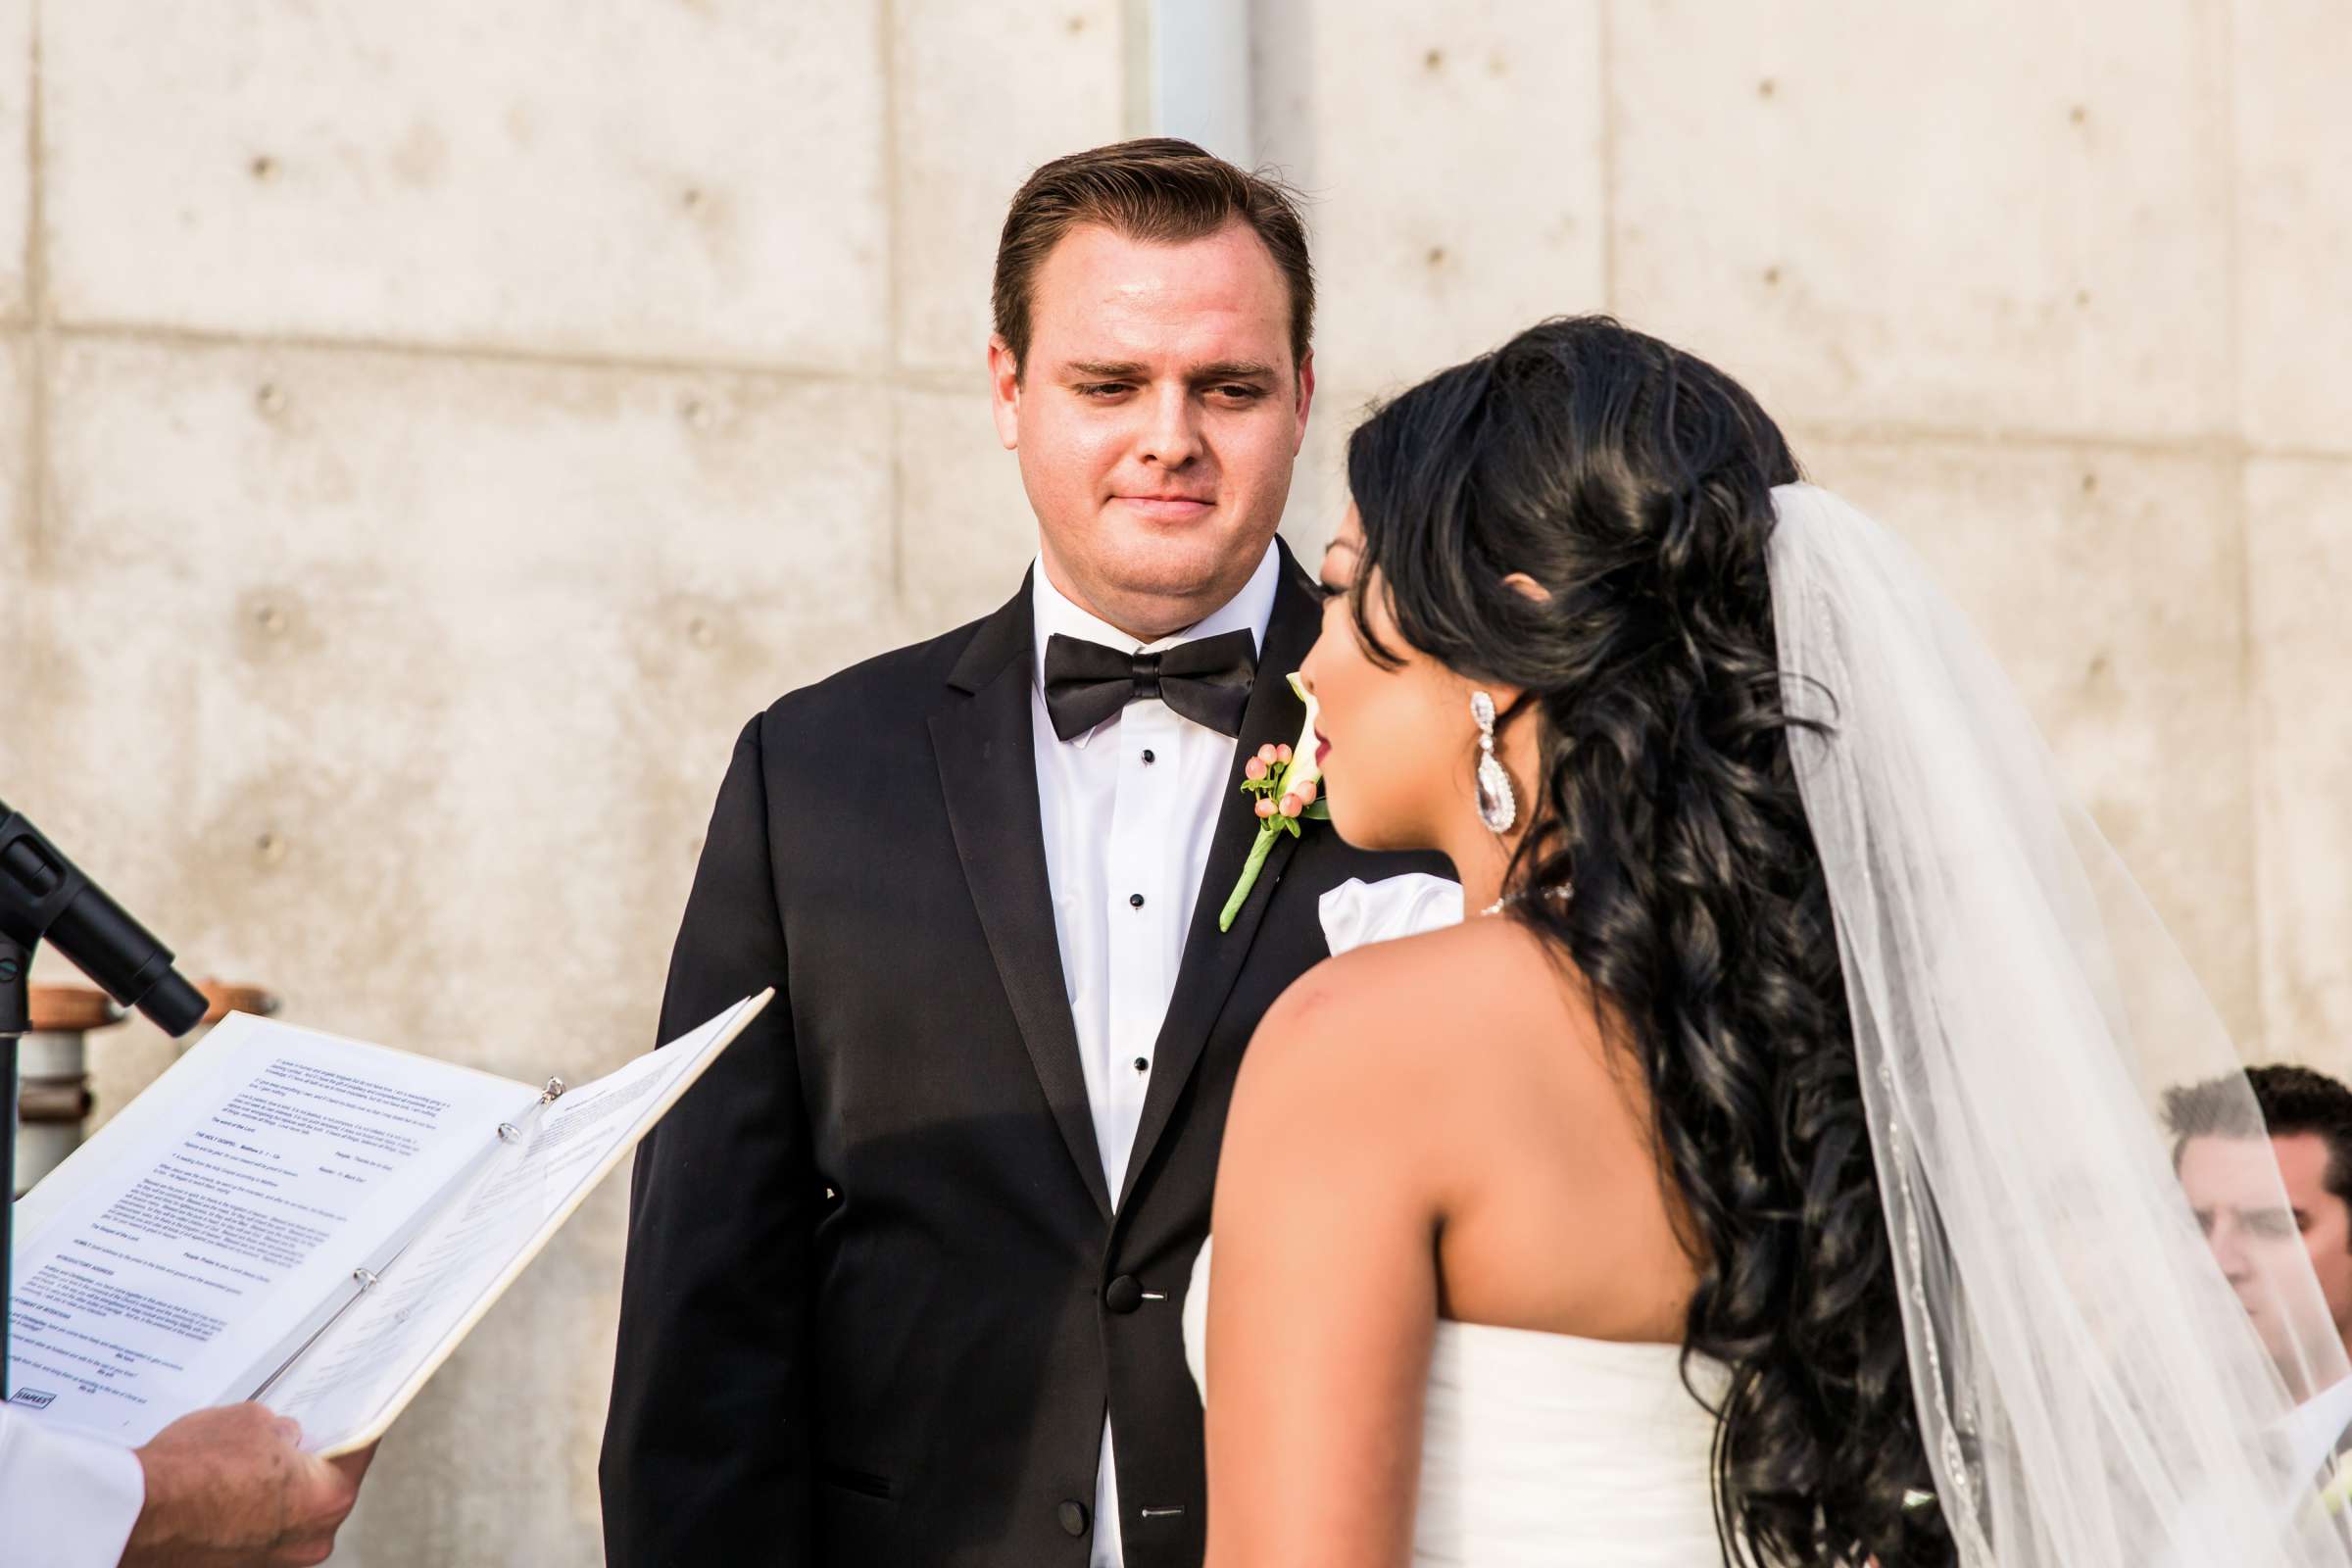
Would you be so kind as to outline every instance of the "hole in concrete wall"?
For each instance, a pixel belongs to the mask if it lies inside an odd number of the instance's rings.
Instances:
[[[263,154],[254,156],[249,166],[251,176],[257,180],[268,181],[273,178],[278,171],[278,165],[272,157]]]
[[[1766,77],[1759,82],[1757,90],[1759,97],[1766,99],[1773,98],[1777,91],[1777,84],[1774,78]]]
[[[282,412],[287,401],[281,389],[274,382],[264,382],[256,392],[256,405],[264,414],[274,415]]]
[[[1088,19],[1083,16],[1073,16],[1068,19],[1066,25],[1068,33],[1075,34],[1083,32],[1088,24]]]
[[[702,204],[704,198],[702,190],[697,187],[687,187],[680,195],[681,206],[690,211],[696,209]]]
[[[1767,267],[1762,275],[1763,281],[1769,286],[1777,286],[1781,280],[1782,276],[1781,269],[1777,266]]]
[[[273,865],[281,863],[286,858],[287,847],[285,839],[275,831],[264,831],[255,842],[256,857],[265,864]]]
[[[2094,493],[2098,487],[2098,479],[2095,472],[2084,472],[2081,480],[2081,489],[2085,494]]]
[[[1446,262],[1448,253],[1446,247],[1439,245],[1430,247],[1426,255],[1426,264],[1433,269],[1441,267]]]
[[[237,657],[261,667],[279,667],[287,661],[318,653],[324,645],[324,635],[318,626],[306,620],[301,596],[286,582],[255,583],[235,597],[228,627]]]
[[[1433,47],[1427,50],[1423,58],[1423,65],[1426,70],[1435,73],[1443,68],[1445,57],[1443,49]]]
[[[2071,108],[2069,114],[2070,122],[2079,126],[2086,123],[2088,114],[2086,106],[2078,104]]]

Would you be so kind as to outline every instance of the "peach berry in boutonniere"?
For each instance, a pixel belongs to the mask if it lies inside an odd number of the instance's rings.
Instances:
[[[1329,820],[1329,806],[1320,799],[1320,770],[1315,760],[1318,703],[1295,672],[1288,679],[1307,710],[1297,745],[1266,745],[1245,762],[1242,792],[1254,797],[1253,810],[1261,823],[1244,869],[1219,916],[1219,931],[1228,930],[1249,895],[1276,839],[1283,833],[1299,836],[1301,820]]]

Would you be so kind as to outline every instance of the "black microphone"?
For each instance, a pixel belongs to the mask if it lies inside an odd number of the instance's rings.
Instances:
[[[184,1035],[201,1023],[210,1007],[206,998],[172,968],[173,955],[94,883],[26,819],[0,802],[0,934],[28,950],[45,940],[124,1007],[136,1007],[172,1038]]]

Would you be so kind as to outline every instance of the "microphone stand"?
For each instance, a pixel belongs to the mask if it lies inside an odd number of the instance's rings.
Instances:
[[[6,1114],[0,1118],[0,1170],[9,1188],[0,1206],[0,1405],[9,1399],[10,1331],[13,1283],[13,1213],[19,1103],[19,1037],[29,1030],[28,949],[0,933],[0,1084],[5,1084]]]

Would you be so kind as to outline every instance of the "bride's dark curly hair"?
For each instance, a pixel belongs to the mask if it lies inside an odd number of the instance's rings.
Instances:
[[[1457,672],[1522,689],[1541,721],[1539,798],[1505,882],[1516,890],[1574,887],[1566,900],[1531,896],[1512,907],[1598,988],[1613,1040],[1642,1065],[1653,1110],[1655,1145],[1699,1273],[1685,1324],[1685,1382],[1697,1355],[1728,1366],[1713,1465],[1725,1556],[1799,1565],[1950,1563],[1954,1548],[1936,1506],[1906,1506],[1906,1494],[1931,1491],[1826,882],[1792,769],[1779,665],[1766,553],[1775,518],[1771,489],[1800,476],[1784,435],[1747,392],[1712,366],[1602,317],[1544,320],[1486,356],[1437,374],[1377,410],[1349,440],[1347,472],[1365,532],[1353,612],[1368,653],[1394,664],[1365,616],[1372,570],[1401,640]],[[1505,584],[1522,571],[1550,592],[1541,600]]]

